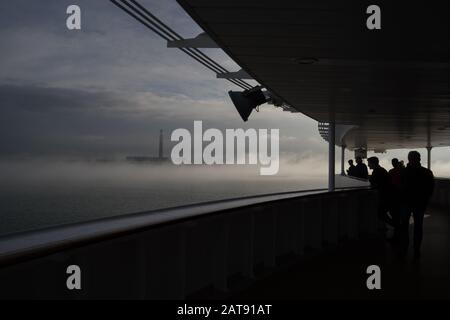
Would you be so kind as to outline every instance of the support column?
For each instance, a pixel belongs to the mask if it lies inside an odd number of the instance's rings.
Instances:
[[[334,121],[330,121],[329,125],[328,126],[328,131],[329,153],[329,167],[328,186],[328,191],[331,191],[330,192],[335,190],[335,125]]]
[[[345,175],[345,147],[343,144],[341,147],[341,175]]]
[[[431,169],[431,151],[432,147],[430,146],[429,146],[425,149],[427,149],[427,165],[428,169],[432,170]]]

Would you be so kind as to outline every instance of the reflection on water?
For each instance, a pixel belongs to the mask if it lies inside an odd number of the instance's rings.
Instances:
[[[169,165],[137,165],[122,163],[55,163],[35,162],[33,163],[0,163],[3,182],[0,187],[0,234],[2,234],[55,225],[82,221],[123,214],[208,201],[275,192],[292,191],[326,187],[325,178],[316,173],[308,174],[295,168],[289,170],[285,166],[278,176],[258,176],[258,167],[242,166],[197,166],[181,167]]]

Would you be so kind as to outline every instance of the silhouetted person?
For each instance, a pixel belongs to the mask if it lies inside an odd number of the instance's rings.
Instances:
[[[402,169],[403,169],[400,162],[397,158],[393,158],[391,162],[393,167],[389,172],[390,177],[392,185],[397,188],[400,189],[401,185],[401,179]]]
[[[381,220],[392,225],[393,225],[392,219],[387,215],[389,209],[390,203],[390,197],[391,187],[390,178],[388,172],[384,168],[379,165],[379,159],[376,157],[369,157],[368,162],[369,168],[373,170],[371,175],[369,181],[372,187],[377,189],[379,194],[379,200],[378,215]]]
[[[353,162],[353,160],[348,160],[349,168],[347,171],[348,176],[355,176],[355,166]]]
[[[393,167],[389,172],[390,181],[391,185],[390,210],[389,211],[392,219],[392,223],[394,227],[394,234],[392,240],[398,240],[399,236],[400,219],[401,209],[401,178],[404,168],[401,163],[397,158],[393,158],[391,162]]]
[[[421,166],[420,160],[421,162],[420,154],[416,151],[411,151],[408,155],[408,163],[402,174],[401,178],[404,206],[404,211],[402,214],[401,224],[405,242],[406,248],[409,242],[409,220],[412,213],[414,222],[414,248],[415,258],[420,258],[420,249],[423,236],[423,222],[425,211],[434,188],[434,179],[432,171]]]
[[[355,167],[354,172],[354,176],[363,179],[368,179],[368,171],[367,167],[363,162],[362,158],[360,157],[356,157],[356,161],[357,165]]]

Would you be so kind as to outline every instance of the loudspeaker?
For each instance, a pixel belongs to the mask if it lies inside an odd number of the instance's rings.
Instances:
[[[262,91],[258,88],[254,88],[243,92],[229,91],[229,95],[233,103],[240,115],[244,122],[247,121],[253,109],[267,101]]]

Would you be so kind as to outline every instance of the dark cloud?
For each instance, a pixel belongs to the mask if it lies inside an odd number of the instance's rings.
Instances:
[[[100,107],[105,108],[110,107],[118,102],[108,94],[103,92],[92,92],[74,89],[62,88],[41,87],[33,85],[26,86],[12,85],[4,85],[0,87],[0,95],[4,108],[12,108],[17,111],[22,110],[39,113],[56,112],[69,112],[72,110],[82,109],[86,110],[99,108]]]
[[[281,152],[293,152],[303,155],[309,154],[314,150],[320,152],[324,145],[317,133],[314,122],[267,106],[259,113],[255,112],[250,122],[243,123],[227,98],[197,100],[181,95],[166,96],[151,92],[142,92],[132,93],[128,92],[58,88],[34,85],[0,85],[0,97],[2,104],[0,111],[0,141],[3,147],[0,154],[5,155],[13,154],[46,155],[109,156],[131,154],[155,154],[159,129],[165,129],[167,144],[171,130],[178,128],[186,128],[192,130],[193,120],[203,120],[205,129],[212,127],[221,129],[232,128],[279,128],[279,119],[285,124],[281,129]],[[307,136],[312,132],[316,132],[314,136]],[[298,137],[300,132],[306,137]]]
[[[0,70],[0,98],[2,102],[0,112],[1,156],[12,155],[44,156],[53,155],[75,157],[122,156],[128,154],[156,154],[158,129],[165,129],[167,141],[170,132],[177,128],[192,129],[193,120],[203,120],[205,128],[281,128],[281,152],[295,162],[301,159],[324,154],[326,146],[318,135],[315,122],[299,114],[284,113],[269,106],[262,107],[260,113],[254,112],[249,122],[243,123],[228,98],[227,90],[239,90],[225,81],[216,79],[214,74],[176,49],[168,49],[165,42],[117,8],[109,1],[80,0],[76,2],[82,9],[82,31],[68,31],[65,26],[65,10],[72,1],[60,0],[19,0],[0,4]],[[143,4],[185,37],[193,36],[202,31],[174,1],[160,0],[141,0]],[[231,70],[238,70],[237,66],[220,50],[208,50],[208,54]]]

